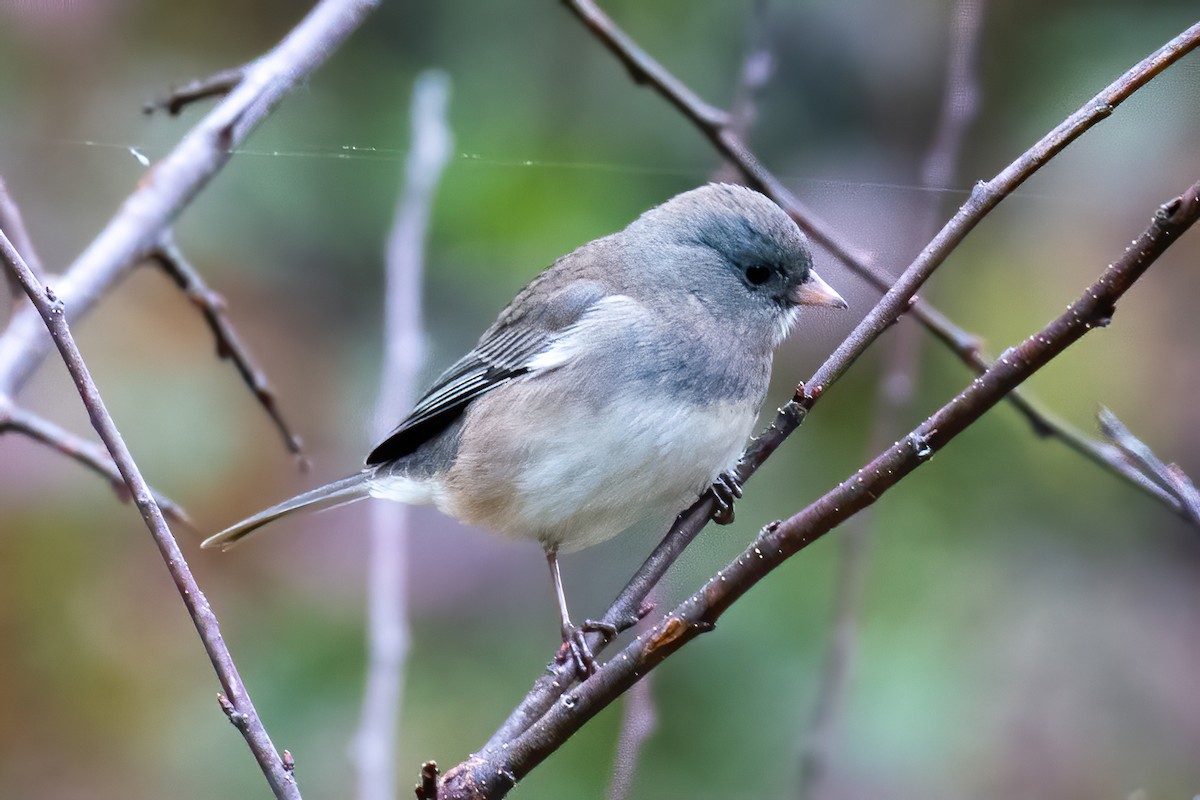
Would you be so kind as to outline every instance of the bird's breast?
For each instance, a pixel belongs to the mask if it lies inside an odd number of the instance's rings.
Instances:
[[[701,402],[683,399],[668,387],[609,390],[598,398],[589,376],[564,374],[554,374],[555,391],[545,391],[537,379],[515,383],[478,400],[468,412],[455,465],[446,477],[447,498],[445,510],[465,521],[509,536],[535,538],[547,545],[570,551],[608,539],[641,520],[661,517],[664,525],[701,493],[718,474],[734,466],[755,421],[759,398]],[[563,392],[561,381],[578,378],[580,392]]]

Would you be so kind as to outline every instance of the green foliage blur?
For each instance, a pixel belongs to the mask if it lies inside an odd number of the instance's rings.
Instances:
[[[227,304],[315,460],[302,476],[230,365],[218,361],[202,319],[161,273],[140,268],[76,328],[82,348],[117,422],[150,482],[189,509],[202,531],[178,533],[270,733],[293,754],[305,797],[349,797],[353,786],[347,747],[357,721],[364,668],[365,507],[352,507],[284,524],[227,555],[198,550],[198,537],[292,493],[356,469],[369,445],[380,357],[382,254],[408,148],[408,105],[413,76],[432,65],[452,75],[455,149],[434,209],[425,297],[429,377],[469,346],[516,289],[562,252],[622,226],[647,207],[709,179],[720,166],[709,146],[667,103],[641,87],[554,1],[389,3],[277,110],[182,217],[175,238]],[[1200,535],[1142,494],[1031,431],[1013,410],[1001,406],[878,503],[845,711],[833,739],[827,797],[1178,798],[1200,793]],[[15,436],[0,437],[0,798],[268,797],[259,769],[213,699],[219,686],[136,510],[72,461]],[[308,7],[295,3],[0,0],[0,169],[50,270],[62,270],[96,234],[145,172],[129,149],[160,159],[208,107],[144,117],[139,106],[171,85],[247,61],[274,45]],[[762,160],[852,244],[897,273],[922,246],[919,175],[943,95],[950,0],[769,3],[774,74],[759,97],[750,142]],[[1200,58],[1193,53],[1077,143],[989,216],[922,293],[998,352],[1056,316],[1144,227],[1155,209],[1200,176]],[[838,531],[782,568],[652,677],[659,721],[636,772],[633,798],[790,797],[826,650],[840,539]],[[557,644],[553,599],[537,545],[503,541],[419,509],[410,543],[411,646],[398,766],[405,787],[427,758],[451,766],[479,747],[538,675]],[[981,107],[953,185],[933,195],[943,221],[968,193],[1129,66],[1195,21],[1192,1],[990,2],[979,63]],[[1165,459],[1200,475],[1199,233],[1190,233],[1123,301],[1115,318],[1030,383],[1029,391],[1089,431],[1099,404],[1109,406]],[[792,514],[864,462],[884,347],[878,347],[828,394],[805,426],[751,482],[733,527],[708,530],[669,578],[664,607],[735,556],[763,523]],[[735,94],[753,8],[750,0],[611,0],[605,8],[643,45],[708,101],[727,106]],[[518,787],[520,798],[603,798],[610,780],[621,709],[611,707]],[[779,356],[771,403],[781,403],[868,310],[876,295],[823,252],[818,270],[851,301],[852,312],[812,314]],[[576,615],[598,615],[652,546],[653,537],[627,536],[563,560]],[[956,359],[925,337],[916,397],[897,438],[970,380]],[[92,433],[61,364],[51,358],[18,400],[79,433]]]

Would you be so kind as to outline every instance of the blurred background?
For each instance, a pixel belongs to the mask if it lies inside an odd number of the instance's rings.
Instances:
[[[644,209],[710,178],[720,165],[707,142],[661,99],[642,89],[557,2],[386,3],[312,79],[286,99],[179,221],[176,240],[228,305],[315,462],[303,476],[190,305],[157,270],[139,269],[75,330],[108,405],[147,478],[211,532],[281,498],[357,469],[369,446],[380,359],[382,254],[408,148],[408,102],[414,75],[433,65],[451,74],[455,149],[434,208],[425,298],[428,378],[468,347],[515,291],[562,252],[624,225]],[[845,710],[835,733],[824,798],[1183,798],[1200,790],[1200,535],[1147,497],[1051,441],[1039,441],[1014,411],[1002,405],[879,502]],[[262,775],[213,700],[219,685],[139,516],[92,473],[19,437],[0,437],[0,798],[268,797]],[[146,171],[128,148],[161,159],[208,107],[147,118],[139,108],[170,85],[247,61],[275,44],[309,6],[290,2],[153,3],[142,0],[0,0],[0,169],[50,270],[63,269],[94,236]],[[918,177],[941,104],[953,4],[947,0],[772,1],[767,8],[774,73],[760,94],[749,142],[764,162],[849,241],[895,273],[918,251],[917,222],[929,198]],[[998,352],[1056,316],[1144,227],[1155,209],[1200,176],[1200,59],[1194,54],[1153,82],[989,215],[922,293]],[[653,674],[659,726],[644,748],[632,797],[795,797],[800,755],[826,652],[840,531],[774,573],[706,635]],[[198,550],[199,534],[178,533],[271,735],[293,754],[306,797],[347,796],[353,781],[346,747],[357,723],[364,667],[366,504],[288,522],[227,555]],[[413,636],[398,765],[405,788],[424,759],[451,766],[479,747],[528,688],[558,644],[554,605],[539,547],[495,538],[419,509],[409,547]],[[980,109],[952,187],[936,193],[939,224],[986,179],[1123,71],[1196,20],[1193,1],[1002,2],[987,6],[979,55]],[[1030,383],[1030,392],[1089,431],[1105,404],[1166,459],[1200,475],[1199,233],[1192,232],[1123,300],[1112,326],[1092,334]],[[740,551],[764,522],[792,514],[864,462],[885,347],[875,347],[825,398],[810,420],[753,480],[732,527],[709,529],[669,576],[666,600],[686,594]],[[728,0],[609,1],[607,11],[706,100],[728,107],[737,89],[753,4]],[[874,302],[875,293],[822,252],[817,269],[851,301],[852,312],[813,314],[779,355],[768,412],[804,380]],[[621,713],[611,707],[519,786],[522,798],[605,797]],[[598,616],[656,540],[634,534],[563,559],[574,613]],[[907,431],[970,380],[955,358],[924,336],[916,398],[892,438]],[[61,363],[49,359],[19,401],[79,433],[93,435]]]

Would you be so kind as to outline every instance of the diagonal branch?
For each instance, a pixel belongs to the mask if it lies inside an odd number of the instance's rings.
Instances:
[[[292,88],[303,81],[359,26],[380,0],[321,0],[277,46],[247,67],[243,80],[181,140],[168,156],[153,165],[108,224],[68,269],[56,287],[73,321],[87,313],[102,295],[129,273],[132,266],[156,247],[161,236],[183,210],[231,158],[233,152]],[[14,315],[0,339],[0,393],[14,396],[53,348],[34,309],[24,308]]]
[[[565,4],[628,69],[636,83],[651,87],[685,116],[709,139],[721,156],[740,170],[747,185],[769,196],[786,211],[808,235],[859,276],[885,294],[892,287],[889,279],[842,241],[833,228],[803,204],[750,152],[731,117],[701,100],[679,80],[644,51],[591,0],[564,0]],[[1112,459],[1105,446],[1043,409],[1040,405],[1016,392],[1008,398],[1039,436],[1053,436],[1089,460],[1158,498],[1164,499],[1131,474],[1126,464]],[[907,311],[975,373],[982,373],[992,362],[981,353],[979,338],[957,325],[940,311],[919,298],[914,298]],[[1200,43],[1200,23],[1192,26],[1124,76],[1130,79],[1125,89],[1134,90]],[[1075,135],[1109,114],[1123,98],[1117,84],[1110,87],[1116,99],[1111,103],[1098,97],[1087,111],[1088,120]],[[1169,498],[1166,503],[1178,512],[1180,507]]]
[[[0,177],[0,230],[6,231],[18,251],[22,254],[30,268],[39,278],[44,277],[45,271],[26,227],[19,207],[11,196],[4,180]],[[13,290],[13,299],[14,305],[23,295],[19,286],[11,276],[5,273]]]
[[[234,89],[244,78],[251,64],[221,71],[206,77],[193,80],[181,85],[172,87],[165,95],[146,102],[143,106],[143,113],[152,114],[157,111],[165,111],[171,116],[177,116],[187,106],[198,101],[214,97],[224,96]]]
[[[639,762],[642,758],[642,749],[658,727],[658,713],[652,693],[652,683],[649,676],[639,682],[625,695],[621,723],[616,742],[616,759],[613,767],[607,800],[626,800],[634,795],[634,780]]]
[[[754,0],[749,12],[750,18],[746,35],[746,48],[733,97],[727,126],[744,140],[757,120],[758,113],[757,104],[758,96],[771,78],[774,71],[774,55],[771,50],[769,38],[771,17],[769,13],[768,0]],[[735,182],[741,180],[741,171],[727,160],[723,160],[712,177],[716,181]]]
[[[128,490],[121,475],[108,452],[93,442],[78,436],[48,420],[6,401],[0,396],[0,434],[10,431],[22,434],[54,449],[108,479],[122,501],[129,500]],[[182,507],[160,493],[152,491],[154,498],[166,516],[193,529],[194,525]]]
[[[1188,476],[1175,464],[1164,463],[1151,448],[1135,436],[1114,413],[1103,407],[1098,414],[1099,426],[1104,436],[1118,453],[1117,457],[1138,475],[1143,477],[1155,490],[1167,493],[1179,506],[1181,516],[1200,527],[1200,494]]]
[[[792,518],[765,526],[748,548],[649,631],[637,637],[588,679],[559,698],[535,724],[502,747],[484,751],[446,773],[440,798],[500,798],[595,715],[642,678],[645,674],[698,635],[712,630],[723,613],[738,599],[782,563],[867,506],[924,463],[1004,398],[1006,394],[1096,327],[1108,325],[1119,299],[1161,254],[1200,217],[1200,181],[1160,208],[1146,231],[1063,314],[1016,347],[1009,349],[981,376],[909,434]]]
[[[228,717],[242,733],[277,798],[299,800],[300,794],[292,775],[267,735],[221,635],[217,619],[192,574],[165,520],[161,510],[108,412],[70,331],[61,299],[32,273],[8,238],[0,230],[0,254],[30,299],[36,312],[47,328],[80,394],[93,426],[108,450],[153,537],[200,636],[221,684]]]
[[[783,405],[769,427],[754,440],[744,453],[738,469],[740,479],[746,481],[802,422],[827,388],[836,381],[881,333],[910,308],[913,295],[969,231],[1006,196],[1078,136],[1111,113],[1116,106],[1200,43],[1200,22],[1141,61],[1042,138],[990,181],[980,183],[966,202],[810,380],[798,387],[794,399]],[[713,501],[707,495],[681,513],[668,533],[633,576],[599,621],[612,625],[637,614],[649,592],[712,517]],[[484,752],[503,746],[531,727],[573,683],[572,672],[551,664],[484,747]],[[590,634],[588,642],[595,654],[609,644],[598,634]]]
[[[750,13],[751,20],[748,26],[746,51],[734,97],[729,125],[744,138],[757,120],[757,96],[770,79],[774,70],[774,56],[769,45],[770,19],[768,0],[754,0]]]
[[[245,383],[276,426],[288,450],[299,458],[302,468],[306,468],[307,462],[303,456],[301,441],[284,420],[278,407],[276,395],[265,374],[255,363],[229,320],[224,298],[208,286],[201,275],[189,262],[175,243],[169,231],[165,231],[157,246],[146,255],[147,259],[157,264],[185,294],[203,316],[215,339],[218,358],[231,360]]]

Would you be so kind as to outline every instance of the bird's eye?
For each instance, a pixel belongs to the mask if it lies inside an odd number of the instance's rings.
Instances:
[[[763,285],[770,279],[771,273],[771,269],[765,266],[759,265],[754,265],[746,268],[745,273],[746,278],[752,285],[759,286]]]

